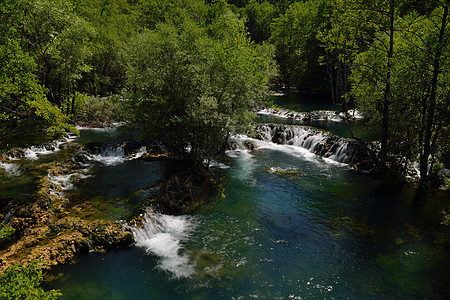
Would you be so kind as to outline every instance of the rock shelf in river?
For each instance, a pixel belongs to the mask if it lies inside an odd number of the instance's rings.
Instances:
[[[132,234],[124,229],[123,225],[119,222],[98,219],[94,220],[83,219],[83,205],[69,205],[70,201],[63,192],[73,180],[82,180],[83,176],[87,176],[82,164],[70,158],[65,160],[42,165],[41,168],[46,168],[48,172],[38,178],[32,202],[20,202],[12,200],[2,207],[2,211],[8,211],[11,226],[16,229],[15,242],[0,252],[0,272],[11,265],[18,263],[26,263],[36,259],[41,259],[46,269],[66,262],[74,258],[77,254],[93,250],[100,250],[120,245],[132,243]],[[75,144],[67,146],[77,148],[80,146]]]
[[[294,120],[307,122],[312,121],[326,121],[343,122],[346,118],[349,120],[357,120],[364,119],[364,113],[356,109],[351,109],[347,111],[347,113],[340,111],[321,110],[308,112],[299,112],[283,108],[279,108],[265,107],[257,112],[258,115],[266,115],[279,118],[286,119],[290,119]]]
[[[303,148],[317,155],[339,163],[349,164],[356,169],[370,170],[374,166],[367,149],[356,140],[340,137],[330,132],[307,126],[299,125],[269,124],[258,124],[254,127],[257,139],[266,142]],[[258,147],[257,143],[253,143],[249,140],[241,140],[238,144],[235,140],[229,148],[233,149],[239,148],[252,150]]]

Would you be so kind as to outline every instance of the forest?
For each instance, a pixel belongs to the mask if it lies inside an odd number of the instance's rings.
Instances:
[[[349,109],[357,109],[367,115],[369,128],[379,136],[376,148],[369,146],[367,141],[353,132],[351,122],[347,121],[348,129],[353,139],[368,151],[377,171],[395,181],[405,181],[407,164],[415,162],[420,173],[420,187],[433,189],[442,184],[450,185],[450,178],[439,178],[438,171],[450,168],[450,0],[211,0],[2,0],[0,4],[0,149],[5,151],[15,146],[15,139],[43,132],[54,138],[78,131],[76,124],[107,124],[114,121],[124,121],[128,127],[145,132],[148,139],[160,141],[171,153],[207,169],[213,159],[223,156],[230,137],[236,134],[250,134],[258,105],[267,101],[269,95],[276,91],[306,91],[326,95],[338,109],[346,114]],[[59,293],[35,289],[37,297],[56,297]],[[10,268],[0,278],[6,282],[19,273]],[[29,271],[40,280],[42,276],[34,264]],[[7,294],[8,285],[1,284],[0,295]]]
[[[428,164],[448,164],[449,142],[449,32],[448,1],[353,1],[195,1],[64,1],[53,1],[3,1],[1,8],[1,140],[7,141],[30,130],[45,130],[52,134],[74,129],[70,126],[84,117],[106,122],[112,116],[106,112],[117,112],[121,117],[163,139],[173,150],[182,151],[188,141],[193,148],[192,155],[200,159],[216,155],[228,133],[245,130],[251,119],[250,112],[255,100],[263,99],[267,89],[279,87],[330,93],[334,104],[345,110],[354,105],[369,114],[373,128],[380,132],[381,151],[374,158],[381,169],[394,168],[400,173],[405,160],[419,160],[422,181],[426,182],[429,173]]]

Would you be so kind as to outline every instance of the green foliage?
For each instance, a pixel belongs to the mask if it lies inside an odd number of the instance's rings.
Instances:
[[[43,275],[40,263],[36,261],[34,261],[25,266],[17,264],[6,269],[0,276],[0,299],[11,300],[30,300],[34,299],[47,300],[51,300],[56,299],[62,295],[59,291],[55,290],[45,291],[39,286],[43,279]]]
[[[450,225],[450,206],[442,210],[442,216],[443,216],[441,224],[448,226]]]
[[[44,94],[44,89],[34,74],[36,67],[36,63],[28,53],[21,47],[21,38],[18,31],[20,27],[23,17],[21,14],[25,2],[21,1],[4,1],[0,7],[0,19],[2,20],[0,28],[0,131],[0,137],[4,138],[19,134],[26,128],[31,119],[37,123],[42,123],[42,127],[47,127],[48,131],[55,132],[71,129],[71,127],[65,123],[65,118],[59,109],[48,102]]]
[[[376,33],[374,42],[368,50],[360,53],[354,59],[354,67],[350,78],[352,83],[352,94],[357,100],[358,106],[363,110],[370,113],[373,126],[381,128],[383,117],[382,102],[385,95],[387,81],[391,87],[389,98],[389,147],[390,153],[411,160],[416,160],[418,153],[423,153],[427,143],[425,137],[428,130],[430,134],[428,142],[429,148],[432,140],[434,148],[432,155],[445,148],[448,142],[448,130],[445,126],[448,122],[450,98],[450,78],[447,71],[450,66],[450,44],[448,40],[450,33],[448,27],[443,33],[445,43],[439,44],[438,39],[442,22],[443,7],[437,9],[427,16],[421,16],[414,12],[403,17],[396,17],[395,26],[397,32],[394,36],[393,56],[390,60],[386,59],[387,48],[389,36],[384,32]],[[439,69],[435,68],[436,61],[439,65]],[[386,70],[390,71],[388,78]]]
[[[53,103],[60,105],[65,98],[74,93],[76,81],[80,79],[84,73],[88,72],[91,68],[88,61],[92,54],[90,44],[92,37],[95,33],[94,29],[84,19],[79,17],[74,11],[72,4],[66,0],[34,0],[29,2],[28,6],[29,10],[26,15],[23,26],[23,35],[27,42],[37,66],[37,74],[40,81],[46,88],[47,98]]]
[[[90,95],[103,97],[107,95],[116,94],[123,88],[125,81],[125,63],[119,53],[128,40],[139,28],[137,20],[139,12],[136,6],[132,5],[125,0],[84,0],[82,1],[72,1],[74,6],[74,10],[76,14],[88,21],[95,30],[95,35],[90,38],[91,45],[89,50],[91,54],[88,58],[87,63],[91,66],[91,70],[84,74],[81,79],[77,81],[80,93],[82,91]]]
[[[168,24],[158,24],[155,31],[145,31],[134,38],[125,55],[130,62],[128,72],[130,91],[134,99],[131,103],[135,124],[139,124],[153,136],[166,142],[174,152],[190,157],[200,162],[218,154],[229,135],[247,129],[252,118],[251,109],[255,100],[264,93],[269,76],[273,70],[271,47],[265,46],[258,46],[251,43],[246,36],[244,25],[232,12],[228,11],[206,28],[201,28],[191,21],[186,22],[180,27]],[[190,152],[185,151],[190,147]]]
[[[122,104],[123,100],[119,96],[104,97],[100,98],[91,96],[92,97],[84,97],[83,101],[79,101],[82,103],[78,110],[78,115],[77,120],[80,121],[100,123],[110,123],[114,121],[118,121],[122,119],[121,112],[122,114]]]
[[[315,0],[311,0],[304,2],[296,2],[291,5],[284,14],[275,19],[271,25],[271,35],[269,41],[276,46],[276,55],[280,68],[281,81],[290,86],[296,86],[305,89],[310,89],[314,87],[320,86],[320,81],[324,76],[325,72],[320,70],[318,59],[322,54],[319,46],[319,42],[316,37],[321,23],[324,16],[323,6],[326,2]],[[319,78],[310,78],[318,74]]]
[[[245,20],[246,27],[248,28],[251,39],[259,43],[266,41],[270,38],[270,25],[275,17],[277,13],[276,6],[267,1],[250,0],[244,8],[240,10],[240,12]]]
[[[5,224],[1,223],[0,226],[0,243],[8,240],[11,239],[11,238],[15,232],[16,231],[15,228],[11,227],[10,224]]]
[[[155,29],[158,23],[163,23],[179,25],[191,18],[198,20],[203,18],[205,16],[207,8],[204,1],[198,0],[138,0],[137,6],[139,15],[138,19],[142,26],[148,29]]]

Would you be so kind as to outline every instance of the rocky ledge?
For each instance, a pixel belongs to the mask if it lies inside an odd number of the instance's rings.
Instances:
[[[83,205],[72,205],[63,192],[63,180],[57,179],[73,175],[81,181],[83,177],[83,172],[75,161],[69,159],[61,162],[57,162],[46,165],[47,174],[38,179],[32,203],[22,203],[12,200],[0,207],[3,213],[9,217],[7,221],[16,231],[11,242],[0,246],[0,272],[12,265],[18,263],[27,263],[36,259],[42,260],[46,269],[71,261],[78,254],[90,251],[102,251],[106,249],[133,243],[132,235],[121,222],[105,220],[88,220],[83,218]]]

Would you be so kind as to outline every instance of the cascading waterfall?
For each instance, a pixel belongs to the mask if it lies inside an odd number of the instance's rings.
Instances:
[[[97,161],[102,163],[106,165],[116,165],[122,163],[127,159],[125,155],[125,151],[123,147],[120,145],[107,145],[107,146],[101,149],[100,150],[98,154],[94,155],[91,156],[91,160]]]
[[[188,239],[195,228],[196,224],[195,220],[189,216],[173,216],[156,213],[149,208],[146,213],[142,216],[142,220],[141,224],[130,227],[134,237],[136,245],[144,249],[147,253],[152,254],[158,257],[158,268],[172,274],[175,278],[190,277],[195,271],[194,266],[184,248],[184,244]]]
[[[345,120],[347,116],[349,119],[358,120],[364,119],[364,113],[356,109],[351,109],[347,111],[347,115],[343,112],[326,110],[321,110],[306,112],[299,112],[287,109],[281,108],[276,109],[269,107],[267,107],[257,112],[258,115],[263,116],[269,116],[284,119],[289,119],[299,121],[326,121],[341,122]]]
[[[14,163],[6,163],[0,162],[0,168],[4,169],[7,176],[13,177],[14,176],[18,176],[20,173],[20,166]]]
[[[340,163],[351,164],[355,163],[355,156],[360,155],[364,158],[368,154],[355,141],[337,136],[329,132],[324,131],[307,126],[291,125],[262,124],[256,126],[256,130],[261,140],[282,145],[290,145],[303,148],[313,153]]]

